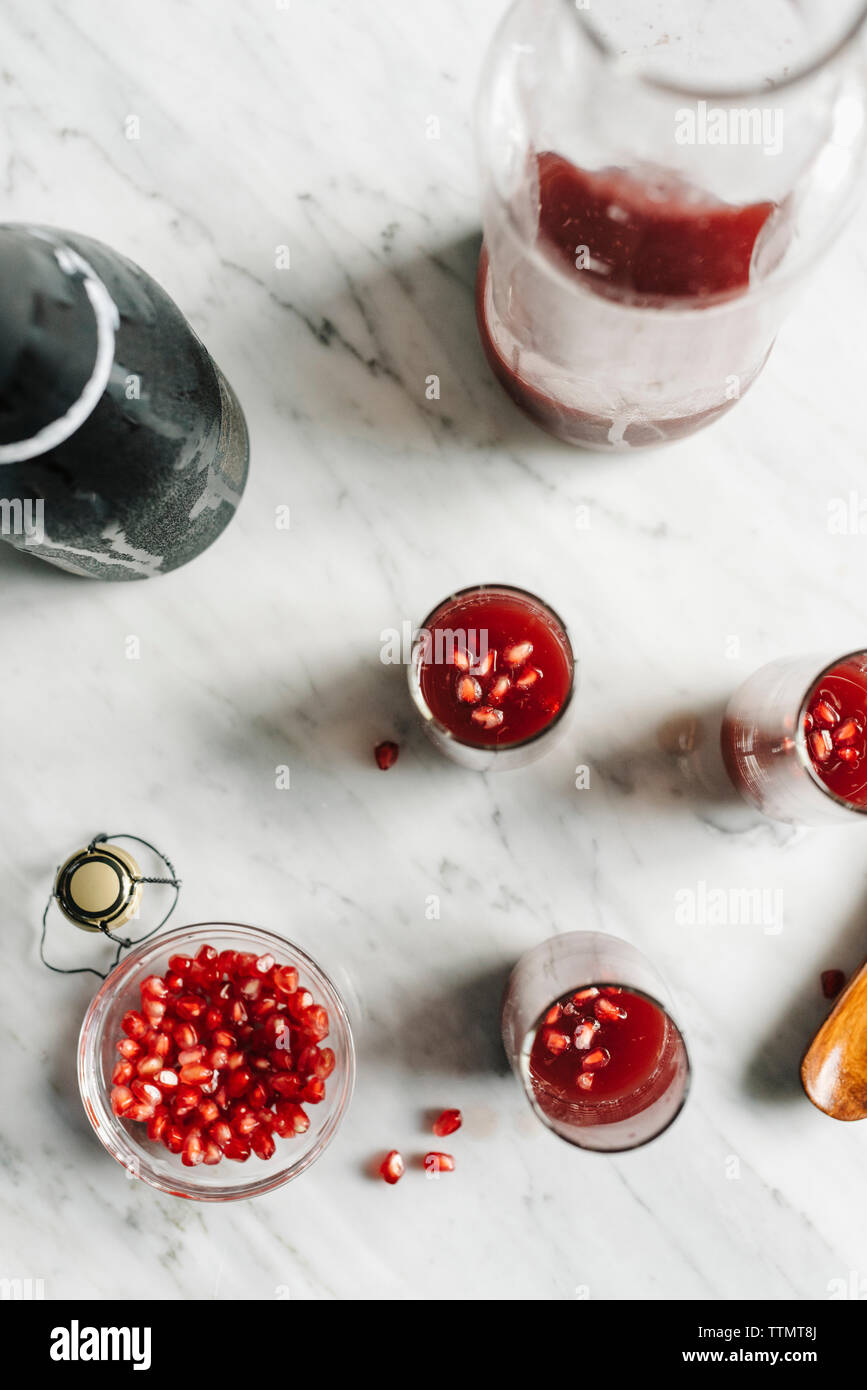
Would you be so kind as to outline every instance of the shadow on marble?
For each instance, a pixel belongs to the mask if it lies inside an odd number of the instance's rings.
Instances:
[[[833,941],[822,948],[822,953],[787,1006],[769,1025],[742,1078],[742,1088],[750,1096],[763,1102],[810,1104],[802,1089],[800,1078],[800,1064],[813,1035],[834,1006],[834,1000],[825,999],[821,990],[821,972],[830,969],[841,969],[848,979],[860,966],[867,954],[867,898],[853,910],[846,924],[833,934]]]

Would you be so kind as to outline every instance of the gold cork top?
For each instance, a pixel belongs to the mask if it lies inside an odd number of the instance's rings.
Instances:
[[[137,913],[142,893],[141,872],[135,858],[115,845],[100,843],[82,849],[71,856],[59,870],[55,885],[55,895],[59,906],[65,917],[81,929],[92,931],[111,930],[128,922]]]

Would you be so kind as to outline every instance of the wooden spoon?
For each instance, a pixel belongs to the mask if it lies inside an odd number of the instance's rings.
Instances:
[[[867,961],[847,985],[830,1014],[815,1035],[802,1061],[801,1078],[805,1092],[815,1106],[834,1119],[850,1121],[867,1118]]]

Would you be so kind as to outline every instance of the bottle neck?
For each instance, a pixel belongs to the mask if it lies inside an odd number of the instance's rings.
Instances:
[[[114,358],[115,337],[119,324],[118,310],[107,288],[90,265],[59,233],[50,229],[0,225],[0,465],[20,463],[49,452],[74,434],[89,417],[108,385]]]

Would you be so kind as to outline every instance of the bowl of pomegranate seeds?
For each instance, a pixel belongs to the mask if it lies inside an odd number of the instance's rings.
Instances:
[[[79,1084],[84,1108],[103,1146],[135,1176],[170,1194],[211,1201],[245,1198],[276,1189],[309,1168],[332,1140],[351,1098],[355,1072],[354,1046],[346,1008],[332,981],[301,949],[273,933],[234,923],[209,923],[177,929],[134,949],[107,978],[90,1005],[81,1030],[78,1057]]]

